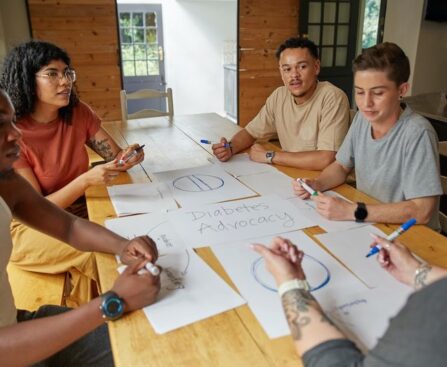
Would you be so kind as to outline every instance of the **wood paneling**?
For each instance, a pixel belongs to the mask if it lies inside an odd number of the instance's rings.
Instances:
[[[274,1],[258,0],[239,0],[239,35],[238,43],[240,48],[239,59],[239,96],[238,100],[239,112],[239,124],[244,127],[257,113],[273,90],[282,85],[275,53],[278,46],[286,39],[297,35],[299,0],[278,0]]]
[[[77,86],[81,99],[90,105],[101,118],[107,121],[121,119],[120,105],[121,73],[119,65],[119,47],[117,30],[116,7],[115,0],[28,0],[28,4],[32,34],[33,38],[51,42],[65,49],[69,54],[78,77]]]

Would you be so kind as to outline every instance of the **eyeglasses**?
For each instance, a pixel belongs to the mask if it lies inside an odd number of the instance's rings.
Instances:
[[[48,79],[51,83],[56,84],[58,83],[65,77],[69,82],[74,83],[76,80],[76,74],[75,70],[69,69],[67,69],[63,72],[56,71],[54,70],[50,70],[45,72],[41,74],[34,74],[39,77],[44,77]]]

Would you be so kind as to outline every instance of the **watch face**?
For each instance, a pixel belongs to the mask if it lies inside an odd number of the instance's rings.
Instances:
[[[273,156],[273,152],[267,152],[266,155],[267,158],[272,158]]]
[[[124,310],[124,306],[123,301],[116,293],[112,292],[107,292],[102,296],[103,300],[102,299],[101,309],[105,318],[109,320],[114,320],[118,318],[123,314]]]
[[[355,211],[354,215],[357,221],[364,221],[368,214],[365,204],[361,203],[358,203],[358,206],[356,210]]]

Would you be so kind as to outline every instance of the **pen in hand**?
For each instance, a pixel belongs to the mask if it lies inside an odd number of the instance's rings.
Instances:
[[[403,224],[396,230],[385,238],[389,241],[394,241],[395,239],[406,231],[410,228],[415,224],[416,224],[416,219],[412,218]],[[378,244],[373,247],[370,250],[366,256],[367,257],[369,257],[379,252],[381,248],[381,244]]]
[[[214,143],[211,141],[206,139],[202,139],[201,138],[200,143],[207,144],[220,144],[218,143]],[[230,143],[226,143],[223,145],[225,148],[229,148],[231,146]]]
[[[142,151],[145,146],[145,144],[143,144],[143,145],[137,148],[130,154],[125,158],[121,157],[122,158],[118,161],[118,165],[123,165],[129,161],[129,160],[135,156],[141,151]]]
[[[312,196],[317,196],[318,194],[319,193],[307,184],[306,183],[303,179],[299,178],[297,178],[297,181],[300,183],[304,190],[305,190]]]

